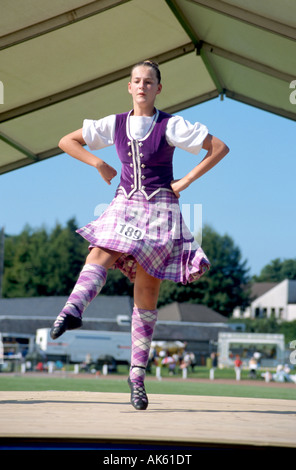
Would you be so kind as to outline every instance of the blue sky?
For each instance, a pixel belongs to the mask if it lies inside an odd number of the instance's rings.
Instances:
[[[246,260],[251,274],[258,274],[263,267],[275,258],[287,259],[296,257],[295,179],[296,175],[295,122],[271,114],[226,98],[222,102],[218,98],[178,113],[193,122],[198,121],[206,125],[211,133],[222,139],[230,148],[230,153],[212,170],[194,183],[182,193],[180,204],[202,204],[202,225],[209,224],[221,235],[229,234],[242,252],[242,259]],[[6,233],[12,235],[20,233],[27,223],[33,228],[45,227],[50,231],[58,221],[63,225],[74,216],[80,226],[94,219],[96,207],[111,201],[119,180],[119,174],[109,186],[102,180],[96,170],[64,154],[1,176],[0,181],[0,226],[4,226]],[[175,150],[174,171],[175,178],[180,178],[199,162],[204,155],[204,150],[197,157],[183,151]],[[120,171],[120,166],[113,147],[100,151],[100,156]]]

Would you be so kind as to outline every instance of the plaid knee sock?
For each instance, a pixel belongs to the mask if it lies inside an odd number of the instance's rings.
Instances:
[[[151,343],[155,325],[157,318],[157,310],[145,310],[134,307],[132,317],[132,348],[131,361],[130,378],[131,382],[144,382],[145,374],[145,370],[148,362]]]
[[[63,312],[81,318],[84,311],[89,304],[98,294],[100,292],[106,281],[107,273],[106,269],[102,266],[94,264],[85,264],[82,270],[71,294],[68,299],[66,304],[62,311]]]

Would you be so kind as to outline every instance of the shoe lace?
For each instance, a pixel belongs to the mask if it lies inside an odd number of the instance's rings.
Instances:
[[[63,312],[61,312],[56,319],[54,323],[54,326],[59,326],[59,324],[63,322],[66,316],[67,315]]]
[[[135,382],[132,382],[132,389],[133,397],[136,401],[137,400],[147,401],[147,397],[145,389],[144,384]]]

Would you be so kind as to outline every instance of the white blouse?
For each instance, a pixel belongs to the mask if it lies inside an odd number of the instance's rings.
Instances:
[[[176,115],[171,117],[168,121],[166,132],[166,138],[169,145],[180,148],[196,155],[201,151],[204,140],[208,134],[208,130],[206,126],[198,122],[193,124],[181,117]],[[83,137],[90,150],[98,150],[113,145],[114,141],[116,115],[109,115],[109,116],[96,120],[85,119],[83,122]],[[153,117],[137,116],[130,116],[130,133],[134,139],[141,139],[146,135],[152,123]]]

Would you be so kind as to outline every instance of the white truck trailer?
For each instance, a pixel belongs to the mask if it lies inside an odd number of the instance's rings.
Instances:
[[[80,363],[85,361],[87,356],[91,356],[93,362],[104,356],[110,356],[114,359],[116,363],[130,363],[131,349],[131,333],[127,332],[100,331],[86,330],[74,330],[66,331],[61,337],[56,340],[52,340],[50,336],[50,328],[37,329],[36,336],[36,344],[45,354],[49,360],[55,360],[57,359],[66,360],[73,363]]]

